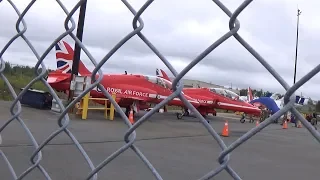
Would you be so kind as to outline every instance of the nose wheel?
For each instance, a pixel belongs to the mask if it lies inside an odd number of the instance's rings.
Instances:
[[[182,119],[183,116],[189,116],[190,115],[188,111],[184,111],[183,113],[176,113],[177,119]],[[206,118],[206,115],[201,115],[205,118]],[[209,123],[210,123],[207,119],[206,121]]]
[[[176,113],[177,119],[182,119],[183,116],[189,116],[190,115],[188,109],[182,109],[182,112],[180,113]]]
[[[240,121],[241,123],[245,123],[246,119],[245,121],[246,114],[244,112],[241,116]]]
[[[183,119],[181,118],[185,115],[181,113],[180,113],[176,113],[177,119]]]
[[[126,109],[125,113],[127,117],[129,117],[131,109],[131,107],[129,105]],[[136,112],[133,110],[133,116],[134,116]]]

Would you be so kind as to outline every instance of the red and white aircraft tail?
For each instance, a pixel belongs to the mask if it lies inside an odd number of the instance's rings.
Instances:
[[[252,90],[249,86],[247,89],[247,96],[240,96],[240,99],[249,103],[250,102],[256,98],[253,96]]]
[[[253,100],[253,96],[252,91],[250,87],[248,87],[247,98],[248,102],[252,101]]]
[[[48,77],[47,80],[48,83],[59,83],[66,80],[70,80],[71,78],[71,73],[73,61],[74,51],[72,47],[66,42],[62,40],[55,45],[56,57],[56,63],[57,67],[56,71],[51,72]],[[80,59],[79,63],[79,67],[78,72],[81,75],[90,75],[91,73],[86,67]]]
[[[62,73],[71,73],[72,66],[73,62],[74,51],[72,47],[66,42],[62,40],[55,45],[56,54],[57,68],[58,72],[59,71]],[[85,66],[81,60],[79,62],[79,74],[82,75],[87,74],[91,74],[91,73]]]
[[[157,67],[156,72],[156,76],[162,78],[171,82],[171,81],[167,74],[161,69],[158,69]]]

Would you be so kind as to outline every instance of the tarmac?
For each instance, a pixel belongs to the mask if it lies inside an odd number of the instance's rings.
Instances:
[[[136,130],[137,136],[135,144],[153,165],[159,173],[163,179],[186,180],[198,179],[219,166],[218,159],[221,149],[205,128],[196,118],[188,117],[178,120],[174,113],[156,113]],[[294,128],[290,123],[287,130],[278,124],[271,124],[234,150],[231,154],[229,164],[238,174],[242,179],[251,180],[287,179],[294,180],[308,179],[315,180],[320,178],[318,166],[320,162],[319,149],[320,145],[310,133],[304,128]],[[124,137],[127,127],[119,117],[112,121],[104,119],[103,112],[90,112],[86,121],[72,114],[70,116],[71,120],[68,128],[85,149],[95,166],[125,144]],[[90,171],[89,167],[81,154],[64,131],[63,132],[57,136],[42,150],[43,154],[41,164],[47,171],[52,179],[67,180],[74,180],[85,179]],[[1,132],[2,140],[0,148],[9,160],[18,176],[30,166],[30,158],[34,148],[21,125],[16,120],[11,123]],[[128,149],[108,164],[98,172],[98,179],[137,180],[145,179],[150,180],[155,178],[147,167],[132,150]],[[32,133],[39,144],[43,142],[48,136],[58,129],[57,119],[59,114],[48,110],[40,110],[23,106],[21,117]],[[218,113],[216,117],[208,117],[211,126],[220,134],[225,123],[228,119],[230,137],[222,137],[227,146],[256,125],[247,121],[243,124],[239,122],[239,116]],[[1,126],[11,117],[9,109],[11,102],[0,101],[0,108]],[[0,155],[0,169],[1,179],[13,179],[3,157]],[[46,179],[36,168],[23,179]],[[224,170],[212,179],[220,179],[227,180],[233,178]]]

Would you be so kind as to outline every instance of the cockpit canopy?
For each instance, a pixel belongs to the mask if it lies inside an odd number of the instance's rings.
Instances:
[[[167,89],[172,90],[172,82],[160,77],[147,75],[144,75],[145,78],[150,82],[154,84],[156,84],[162,87]],[[185,95],[186,96],[182,90],[181,94]],[[188,96],[187,97],[191,99],[193,99]]]
[[[275,93],[273,94],[269,97],[275,100],[279,100],[284,97],[279,93]]]
[[[145,75],[144,77],[150,82],[154,84],[156,84],[162,87],[167,89],[171,89],[172,87],[172,83],[169,81],[160,77],[155,76],[151,76]]]
[[[229,90],[221,88],[209,88],[211,92],[213,92],[221,95],[231,99],[234,100],[242,101],[242,102],[244,101],[240,99],[239,95]]]
[[[156,84],[164,88],[172,90],[172,83],[169,81],[163,78],[155,76],[145,75],[144,74],[145,79],[154,84]],[[243,102],[243,100],[239,99],[239,95],[229,90],[220,88],[209,88],[210,91],[221,95],[231,99]],[[183,92],[180,93],[184,94]]]

